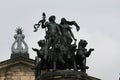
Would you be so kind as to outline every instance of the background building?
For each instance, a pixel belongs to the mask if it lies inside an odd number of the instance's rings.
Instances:
[[[34,60],[29,58],[28,47],[25,41],[24,40],[25,37],[23,33],[22,28],[17,28],[16,33],[14,36],[15,40],[11,48],[12,54],[11,53],[11,58],[7,60],[0,62],[0,80],[34,80],[34,70],[31,69],[34,68]]]

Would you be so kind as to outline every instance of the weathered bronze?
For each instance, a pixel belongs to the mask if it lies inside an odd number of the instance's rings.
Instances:
[[[35,28],[34,32],[36,32],[38,29],[40,25],[41,27],[41,28],[45,29],[46,35],[45,34],[45,39],[43,40],[38,41],[38,45],[42,48],[40,49],[32,48],[34,52],[35,51],[37,53],[36,64],[35,70],[36,80],[40,80],[41,70],[53,71],[60,70],[72,70],[77,71],[81,70],[81,72],[86,73],[86,68],[87,70],[88,66],[86,66],[86,57],[89,57],[91,53],[94,49],[90,48],[88,52],[86,48],[85,48],[87,45],[88,44],[86,40],[80,40],[78,46],[78,50],[76,43],[77,39],[75,38],[70,26],[73,25],[75,26],[77,31],[81,30],[80,29],[79,25],[74,21],[69,21],[64,18],[62,18],[60,24],[56,23],[55,21],[56,17],[54,15],[49,17],[49,21],[46,21],[46,16],[44,12],[43,15],[43,19],[38,22],[38,24],[35,24],[34,27]],[[72,41],[74,40],[74,42]],[[73,42],[73,45],[72,43]]]
[[[86,72],[86,68],[87,69],[90,67],[86,66],[86,57],[89,57],[92,51],[94,51],[93,47],[92,49],[91,47],[88,52],[86,48],[85,48],[87,45],[88,44],[86,40],[80,40],[79,42],[77,51],[76,56],[76,62],[78,69],[81,69],[81,71]]]

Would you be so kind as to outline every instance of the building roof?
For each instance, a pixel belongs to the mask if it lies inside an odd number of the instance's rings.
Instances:
[[[34,66],[34,60],[32,59],[27,58],[21,56],[14,58],[10,59],[0,62],[0,69],[10,66],[16,64],[21,63],[35,67]]]

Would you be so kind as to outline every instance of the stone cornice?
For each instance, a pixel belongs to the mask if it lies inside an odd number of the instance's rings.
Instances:
[[[21,63],[35,67],[34,66],[34,60],[32,59],[27,58],[20,56],[12,59],[10,59],[0,62],[0,69],[10,66],[14,65],[15,64]]]

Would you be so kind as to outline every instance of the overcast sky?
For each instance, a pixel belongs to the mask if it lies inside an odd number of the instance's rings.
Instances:
[[[47,20],[49,16],[54,15],[57,17],[56,22],[59,23],[61,18],[64,17],[68,20],[74,20],[79,24],[81,28],[79,32],[78,33],[72,25],[73,29],[72,30],[74,34],[78,41],[81,39],[84,39],[88,41],[88,44],[87,49],[91,48],[95,48],[95,50],[87,60],[87,64],[90,68],[91,69],[87,70],[88,75],[93,76],[99,78],[103,80],[118,80],[120,71],[120,57],[119,59],[120,53],[120,34],[119,36],[120,30],[120,0],[0,0],[0,61],[6,60],[10,58],[11,52],[11,47],[14,41],[14,37],[15,31],[17,27],[22,27],[26,36],[25,40],[29,47],[29,50],[30,58],[34,59],[34,58],[36,54],[30,49],[33,47],[38,47],[37,42],[39,40],[44,38],[45,34],[45,30],[40,28],[38,32],[34,33],[33,30],[33,25],[37,23],[41,18],[41,16],[42,12],[46,12]]]

